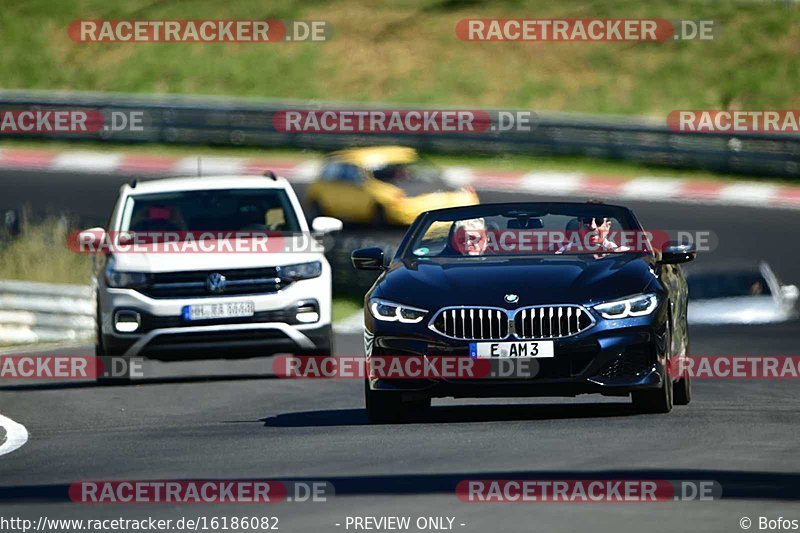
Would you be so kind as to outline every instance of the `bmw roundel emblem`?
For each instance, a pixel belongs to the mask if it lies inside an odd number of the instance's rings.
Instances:
[[[219,273],[213,273],[208,276],[206,282],[206,287],[209,292],[217,294],[224,292],[226,285],[226,277]]]
[[[507,303],[514,303],[518,302],[519,298],[520,297],[516,294],[511,293],[513,294],[506,294],[504,298]]]

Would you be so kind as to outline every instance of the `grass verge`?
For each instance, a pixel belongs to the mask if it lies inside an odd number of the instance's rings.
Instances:
[[[336,0],[263,2],[255,0],[156,2],[151,0],[55,2],[51,0],[8,1],[0,12],[0,68],[5,88],[80,90],[229,95],[309,100],[336,100],[521,108],[598,113],[643,114],[663,117],[673,109],[796,109],[800,103],[800,54],[800,6],[794,1],[711,2],[707,0],[563,0],[556,2],[545,0],[403,0],[379,3],[368,0]],[[333,39],[323,43],[99,43],[71,41],[67,28],[76,19],[130,20],[135,19],[291,19],[327,21],[333,27]],[[454,27],[463,18],[571,18],[684,19],[717,21],[718,31],[715,40],[645,42],[466,42],[458,39]]]
[[[335,322],[348,318],[353,315],[360,312],[362,309],[363,300],[349,297],[339,297],[333,299],[332,306],[332,320]]]
[[[35,225],[22,220],[20,236],[13,238],[6,237],[0,243],[0,279],[32,281],[56,283],[87,284],[91,281],[92,256],[70,252],[66,247],[67,235],[71,228],[68,220],[61,218],[49,218]]]

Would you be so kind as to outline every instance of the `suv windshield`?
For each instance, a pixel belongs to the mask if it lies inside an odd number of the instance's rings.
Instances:
[[[291,233],[299,232],[300,228],[295,212],[285,191],[278,189],[235,189],[231,190],[202,190],[133,195],[127,199],[120,227],[120,231],[142,232],[165,231],[187,232],[202,231],[268,231]]]
[[[612,206],[594,205],[552,205],[546,206],[515,207],[502,209],[489,205],[465,209],[446,210],[428,215],[422,222],[406,249],[406,258],[438,257],[461,257],[499,255],[506,256],[524,256],[546,254],[564,254],[622,252],[631,252],[630,241],[644,234],[626,210]],[[638,251],[650,250],[648,245],[636,247]]]

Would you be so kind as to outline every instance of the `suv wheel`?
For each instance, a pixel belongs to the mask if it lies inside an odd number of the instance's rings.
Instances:
[[[95,350],[95,356],[102,358],[101,364],[110,364],[110,357],[120,357],[120,355],[109,352],[104,345],[103,340],[101,322],[101,313],[99,296],[96,301],[96,308],[95,325],[96,329]],[[125,371],[122,375],[108,376],[101,374],[96,377],[98,384],[109,385],[122,385],[130,383],[130,365],[126,360]]]

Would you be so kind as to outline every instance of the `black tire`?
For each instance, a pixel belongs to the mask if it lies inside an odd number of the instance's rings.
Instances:
[[[99,356],[98,357],[106,355],[102,340],[101,313],[100,303],[99,299],[99,295],[96,295],[96,304],[95,327],[95,356]]]
[[[119,354],[112,353],[107,350],[103,342],[101,323],[101,312],[99,298],[96,298],[96,310],[95,325],[96,329],[95,350],[95,356],[101,358],[101,364],[104,366],[111,363],[111,357],[120,357]],[[125,372],[121,375],[110,376],[104,375],[106,368],[101,368],[99,364],[97,369],[103,371],[96,379],[98,384],[107,385],[124,385],[129,384],[131,380],[130,371],[130,363],[125,365]]]
[[[678,379],[674,384],[673,399],[674,405],[688,405],[691,401],[692,396],[691,381],[691,377],[687,374]],[[682,356],[688,356],[689,352],[689,344],[687,339],[686,345],[682,352]],[[684,332],[687,332],[686,325],[684,321]]]
[[[671,376],[665,370],[664,375],[664,382],[661,388],[654,390],[637,391],[632,393],[632,400],[635,409],[642,413],[668,413],[672,410],[673,404],[673,384]]]
[[[687,405],[691,402],[691,377],[686,376],[681,378],[674,383],[673,400],[674,405],[678,405],[682,406]]]
[[[334,337],[332,329],[332,326],[328,326],[327,335],[319,340],[319,344],[316,345],[314,349],[306,351],[303,355],[329,357],[333,355],[334,349]]]
[[[430,398],[404,402],[400,392],[394,391],[374,391],[370,388],[368,379],[365,379],[365,400],[368,422],[372,424],[386,424],[397,423],[424,416],[431,404]]]

